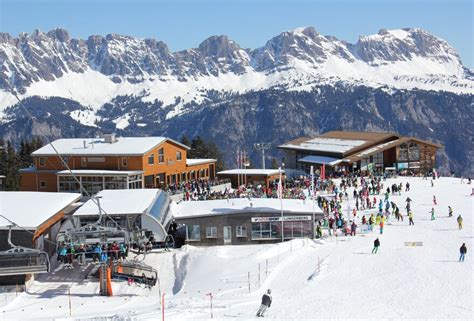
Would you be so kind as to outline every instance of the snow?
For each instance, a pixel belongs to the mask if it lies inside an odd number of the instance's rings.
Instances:
[[[82,194],[72,193],[59,193],[37,192],[0,192],[0,214],[24,228],[35,229],[50,218],[81,198]],[[12,224],[0,216],[0,227],[5,227]]]
[[[75,110],[69,113],[69,115],[75,120],[84,125],[93,127],[97,127],[96,122],[100,120],[100,117],[96,115],[94,111],[92,110]]]
[[[74,170],[63,170],[56,173],[56,175],[70,175],[72,171],[73,176],[74,175],[81,176],[85,175],[100,176],[105,176],[112,175],[110,176],[123,175],[134,175],[143,174],[143,171],[128,171],[106,170],[76,170],[72,169]]]
[[[172,204],[172,213],[175,218],[182,218],[204,216],[213,216],[229,214],[252,213],[274,213],[280,215],[281,211],[281,206],[280,199],[272,198],[237,198],[233,199],[216,200],[198,201],[185,201]],[[283,199],[283,212],[288,213],[303,214],[312,215],[313,211],[313,203],[309,200]],[[316,203],[314,207],[316,213],[323,213]]]
[[[100,197],[100,205],[104,212],[110,215],[133,214],[141,214],[146,212],[152,205],[162,191],[158,189],[127,189],[123,190],[103,190],[99,192],[97,196]],[[98,215],[98,206],[94,201],[88,200],[85,204],[78,209],[74,214],[76,216]]]
[[[205,164],[218,161],[215,159],[186,159],[186,166],[192,166],[196,165]]]
[[[52,142],[52,144],[59,154],[64,155],[142,155],[163,142],[169,138],[164,137],[116,137],[117,141],[113,143],[105,143],[104,138],[71,138],[59,139]],[[56,154],[50,143],[32,153],[33,156],[50,155],[56,155]],[[84,149],[84,143],[85,142],[86,146]]]
[[[130,125],[130,123],[129,122],[131,117],[129,113],[127,113],[122,116],[113,120],[112,122],[116,124],[116,129],[124,129]]]
[[[291,144],[285,144],[278,147],[283,148],[289,148],[319,151],[325,151],[343,153],[348,151],[355,147],[359,146],[367,142],[363,140],[336,139],[338,138],[320,138],[316,138],[310,139],[297,145]]]
[[[382,236],[376,232],[349,237],[342,236],[320,240],[299,239],[277,244],[202,247],[186,246],[176,251],[149,253],[143,260],[158,269],[160,285],[150,290],[120,282],[113,282],[114,296],[106,298],[98,296],[98,282],[82,280],[82,272],[77,268],[72,271],[56,271],[50,275],[42,275],[28,287],[28,293],[20,294],[0,310],[1,319],[35,320],[68,319],[115,320],[161,320],[160,295],[165,294],[165,320],[210,320],[209,292],[213,294],[213,312],[215,320],[257,320],[255,313],[259,306],[261,297],[268,287],[272,289],[273,302],[267,313],[268,320],[346,319],[380,320],[395,319],[473,319],[473,214],[472,185],[462,184],[459,178],[443,178],[434,181],[434,188],[427,179],[401,177],[388,180],[384,185],[409,181],[412,190],[390,198],[403,210],[405,197],[409,196],[412,200],[415,225],[409,227],[407,222],[388,221]],[[457,263],[459,248],[465,242],[469,252],[464,263]],[[429,220],[433,193],[437,196],[436,221]],[[370,254],[375,237],[380,238],[381,246],[378,254]],[[464,216],[464,230],[458,230],[456,220],[458,213]],[[447,205],[453,206],[455,217],[447,217]],[[406,246],[404,242],[422,242],[422,246]],[[70,318],[68,291],[70,290],[71,314]]]
[[[233,169],[231,170],[226,170],[218,172],[217,175],[243,175],[241,174],[248,175],[263,175],[267,176],[274,175],[278,175],[280,170],[276,169]],[[285,172],[283,169],[282,171],[283,175]]]

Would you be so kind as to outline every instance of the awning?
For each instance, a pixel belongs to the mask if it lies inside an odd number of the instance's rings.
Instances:
[[[345,161],[344,160],[332,157],[324,156],[307,156],[297,160],[300,162],[310,163],[317,164],[324,164],[328,165],[333,166],[343,161]]]

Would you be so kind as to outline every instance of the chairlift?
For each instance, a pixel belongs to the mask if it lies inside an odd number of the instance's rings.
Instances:
[[[98,243],[102,244],[123,243],[128,244],[129,242],[128,231],[115,227],[107,227],[95,224],[87,224],[87,225],[71,230],[62,232],[58,234],[57,240],[58,244],[77,244],[94,245]]]
[[[157,281],[158,274],[157,270],[148,265],[143,263],[139,261],[125,261],[114,264],[112,270],[112,278],[115,279],[127,280],[127,281],[131,280],[135,283],[139,284],[143,284],[148,287],[152,287],[156,285]]]
[[[11,241],[12,224],[9,226],[8,243],[11,248],[0,252],[0,276],[20,275],[38,273],[48,273],[50,270],[50,263],[49,256],[46,252],[35,249],[14,245]]]

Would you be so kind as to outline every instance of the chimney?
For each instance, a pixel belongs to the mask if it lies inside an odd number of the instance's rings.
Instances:
[[[115,134],[116,133],[111,133],[109,134],[104,134],[103,136],[105,144],[106,143],[112,144],[116,142],[117,142],[117,140]]]
[[[87,148],[86,141],[87,140],[83,140],[83,146],[85,150]]]

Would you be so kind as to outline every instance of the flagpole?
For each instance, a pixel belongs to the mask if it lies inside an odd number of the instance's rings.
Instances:
[[[311,189],[312,207],[312,211],[313,225],[312,223],[313,231],[313,240],[315,237],[315,213],[314,194],[314,170],[313,166],[310,167],[311,179]]]
[[[283,194],[282,175],[282,170],[280,166],[279,168],[279,192],[281,211],[281,230],[282,242],[284,242],[284,223],[283,206]]]

